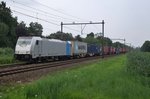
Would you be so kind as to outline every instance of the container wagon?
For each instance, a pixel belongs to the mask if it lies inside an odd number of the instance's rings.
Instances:
[[[115,54],[120,54],[120,48],[115,48]]]
[[[101,53],[101,49],[100,45],[92,44],[87,44],[87,56],[94,56],[102,54]]]
[[[110,53],[110,50],[109,46],[104,46],[104,54],[107,55]]]
[[[72,45],[71,51],[71,55],[74,57],[85,57],[87,53],[87,43],[76,41],[71,41],[71,47]]]

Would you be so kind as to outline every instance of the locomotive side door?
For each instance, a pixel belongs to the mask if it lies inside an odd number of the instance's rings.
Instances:
[[[41,57],[42,53],[42,41],[40,40],[36,40],[35,49],[34,48],[35,53],[34,51],[36,58],[38,57]]]

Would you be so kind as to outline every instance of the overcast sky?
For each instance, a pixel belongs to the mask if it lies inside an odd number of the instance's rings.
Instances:
[[[8,6],[12,9],[31,16],[40,18],[49,21],[47,22],[46,22],[33,18],[28,17],[13,11],[13,16],[17,16],[18,17],[18,21],[24,21],[27,25],[31,22],[38,22],[43,25],[44,31],[43,30],[43,35],[48,35],[55,32],[60,30],[60,26],[55,25],[50,23],[51,22],[60,25],[60,21],[65,23],[70,22],[90,22],[88,21],[96,22],[100,22],[105,19],[105,36],[111,38],[120,38],[124,39],[125,38],[127,43],[130,43],[135,46],[141,46],[144,42],[145,40],[149,40],[150,38],[150,10],[149,12],[150,6],[150,0],[23,0],[4,0],[2,1],[6,1],[7,5]],[[82,37],[85,37],[86,34],[92,32],[97,33],[101,32],[101,25],[87,25],[84,30]],[[71,30],[67,28],[64,28],[64,32],[68,32],[73,34],[74,36],[80,34],[81,34],[81,26],[66,26],[70,28],[78,31]]]

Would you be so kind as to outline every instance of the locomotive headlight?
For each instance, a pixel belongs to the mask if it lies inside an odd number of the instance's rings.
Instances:
[[[19,51],[15,51],[16,54],[19,54]]]
[[[30,54],[30,51],[26,51],[26,54]]]

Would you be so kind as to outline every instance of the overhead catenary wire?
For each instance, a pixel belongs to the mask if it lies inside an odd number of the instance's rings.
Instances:
[[[53,19],[59,18],[63,19],[70,20],[70,21],[75,22],[71,20],[73,20],[73,17],[72,19],[70,18],[66,18],[58,15],[52,14],[43,10],[32,7],[25,4],[21,3],[17,1],[11,0],[8,1],[12,1],[12,2],[17,4],[22,5],[28,8],[30,8],[32,9],[27,11],[31,11],[36,13],[37,14],[38,14],[42,15],[40,14],[47,16],[51,17],[49,18],[55,18]],[[52,8],[54,12],[55,11],[64,15],[74,17],[74,18],[82,20],[83,19],[70,15],[68,15],[60,11],[48,6],[41,3],[37,1],[33,0],[30,0],[38,3],[39,3],[39,4],[48,8],[52,10]],[[46,22],[47,20],[40,18],[39,19],[36,15],[36,17],[32,16],[32,19],[34,17],[35,18]],[[70,28],[65,26],[65,28],[69,29],[74,31],[81,32],[81,31]],[[55,24],[56,26],[56,23],[52,22],[50,21],[55,21],[55,20],[47,21],[54,25]],[[31,10],[35,10],[39,12],[37,12],[33,11]],[[27,9],[24,8],[20,8],[25,10]],[[57,24],[57,26],[59,26],[61,25]],[[41,12],[43,13],[38,13]],[[29,16],[31,16],[30,14]],[[57,21],[58,22],[58,20],[56,20]]]
[[[86,19],[82,19],[78,17],[65,13],[56,9],[46,5],[39,2],[35,0],[30,0],[37,3],[40,5],[50,9],[57,12],[67,16],[69,16],[79,20],[84,20]]]
[[[60,25],[46,20],[41,18],[36,17],[31,15],[26,14],[15,10],[12,10],[12,11],[26,16],[40,20],[54,25],[60,26]]]
[[[49,17],[51,18],[47,18],[52,21],[53,21],[57,22],[55,21],[60,22],[60,21],[56,20],[52,20],[57,18],[55,17],[54,17],[41,13],[34,11],[23,8],[22,8],[18,6],[12,6],[18,8],[19,8],[19,9],[31,12],[36,13],[34,14],[38,14]],[[52,18],[54,19],[49,19]]]
[[[54,25],[59,26],[60,26],[60,25],[46,20],[41,18],[36,17],[31,15],[26,14],[15,10],[12,10],[12,11],[20,14],[26,16],[40,20]],[[64,26],[66,27],[65,28],[75,31],[79,31],[74,29],[73,29],[69,27]]]
[[[34,0],[30,0],[33,1],[39,4],[52,10],[57,12],[68,16],[68,14],[62,12],[58,10],[46,5]],[[83,20],[83,19],[70,15],[69,16],[73,17],[77,19]],[[94,24],[93,26],[97,31],[98,29]],[[80,31],[83,32],[83,30]],[[84,18],[84,20],[85,20],[85,19]]]
[[[70,18],[67,18],[57,15],[47,12],[43,10],[32,7],[19,2],[12,0],[8,0],[11,1],[14,3],[27,7],[32,9],[33,11],[33,9],[37,11],[42,12],[42,13],[54,16],[55,18],[58,17],[62,19],[64,19],[72,21],[74,20]]]

